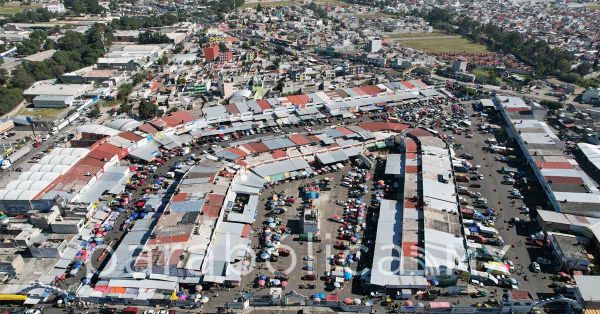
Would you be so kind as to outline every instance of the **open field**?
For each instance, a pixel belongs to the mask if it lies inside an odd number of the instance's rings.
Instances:
[[[27,9],[38,8],[41,6],[37,5],[30,5],[26,6],[10,5],[3,5],[1,6],[0,7],[0,15],[13,15]]]
[[[373,13],[355,14],[353,15],[360,18],[369,19],[390,18],[395,17],[395,15],[390,13],[382,12],[371,12]]]
[[[301,5],[309,2],[298,1],[286,0],[262,0],[264,1],[252,2],[246,2],[243,6],[243,8],[255,8],[259,3],[263,7],[288,6],[293,5]],[[347,7],[348,3],[344,2],[341,0],[315,0],[312,1],[319,5],[325,5],[336,6]]]
[[[345,7],[349,6],[349,4],[340,0],[314,0],[314,2],[320,5],[327,5],[336,6]]]
[[[280,1],[271,1],[249,2],[244,3],[243,8],[254,8],[259,4],[263,7],[287,6],[299,4],[299,2],[293,1],[284,0]]]
[[[461,37],[451,37],[434,37],[414,39],[407,39],[401,41],[404,46],[410,47],[415,49],[433,52],[485,52],[489,50],[484,46],[473,42]]]
[[[445,33],[435,31],[433,32],[414,32],[400,33],[394,32],[388,33],[384,33],[384,36],[387,36],[395,40],[417,39],[435,37],[454,37]]]
[[[25,108],[18,113],[17,115],[45,118],[55,118],[60,117],[61,113],[65,111],[65,108],[34,108],[28,107],[30,108]]]
[[[587,8],[595,10],[600,10],[600,3],[589,3],[585,6],[587,6]]]

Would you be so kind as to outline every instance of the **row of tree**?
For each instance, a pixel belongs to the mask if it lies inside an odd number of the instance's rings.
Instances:
[[[11,78],[5,80],[5,85],[0,92],[0,115],[9,111],[22,101],[22,96],[23,90],[29,87],[36,81],[56,78],[67,72],[71,72],[86,66],[89,66],[95,63],[99,57],[105,53],[105,49],[112,41],[112,28],[102,25],[96,24],[83,34],[72,31],[66,31],[63,37],[59,39],[56,45],[57,52],[50,58],[40,62],[23,61],[18,67],[13,70]]]
[[[439,8],[435,8],[425,12],[421,12],[421,15],[435,27],[448,31],[457,33],[477,42],[483,43],[491,49],[497,51],[504,53],[512,54],[520,60],[532,66],[536,77],[543,77],[547,75],[556,75],[560,78],[566,81],[575,83],[584,75],[588,73],[590,69],[589,65],[582,65],[576,71],[572,71],[571,67],[575,59],[573,54],[564,50],[550,47],[546,42],[539,40],[527,39],[519,33],[514,31],[508,31],[491,23],[483,24],[465,15],[457,15],[445,9]]]
[[[138,41],[142,44],[156,44],[171,43],[171,39],[166,35],[158,32],[149,31],[149,30],[142,33],[140,33]]]
[[[97,0],[62,0],[65,7],[74,13],[78,15],[85,14],[102,14],[105,10],[105,8],[99,4]]]
[[[7,23],[26,23],[47,22],[59,16],[58,14],[50,12],[45,8],[39,8],[37,9],[30,9],[19,12],[11,16],[4,19],[0,19],[0,25],[3,25]]]
[[[132,30],[145,29],[155,27],[159,27],[171,25],[185,20],[185,16],[176,15],[168,13],[166,14],[157,15],[149,16],[125,16],[118,19],[113,20],[111,24],[113,29],[120,30]]]
[[[46,49],[51,49],[54,45],[52,41],[48,39],[48,35],[45,31],[41,30],[34,30],[30,35],[28,39],[23,40],[22,42],[16,45],[18,54],[22,56],[26,56],[37,53],[42,47],[42,45],[46,46],[50,46],[51,47]]]

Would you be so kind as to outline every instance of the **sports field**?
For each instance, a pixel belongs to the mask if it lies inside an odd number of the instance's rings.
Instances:
[[[280,1],[278,0],[276,1],[266,1],[252,2],[248,2],[244,3],[243,8],[254,8],[259,4],[263,7],[267,7],[286,6],[299,4],[299,2],[293,1],[284,0]]]
[[[432,31],[434,32],[416,32],[398,33],[394,32],[390,33],[384,33],[384,37],[385,36],[392,38],[390,39],[397,40],[418,39],[423,38],[433,37],[437,37],[450,36],[445,33],[436,31]]]
[[[419,50],[434,52],[486,52],[488,51],[486,47],[480,44],[472,42],[467,39],[457,36],[428,36],[426,37],[418,38],[400,39],[399,41],[402,45]]]
[[[335,6],[345,7],[349,6],[349,4],[340,0],[314,0],[314,2],[320,5],[324,5]]]

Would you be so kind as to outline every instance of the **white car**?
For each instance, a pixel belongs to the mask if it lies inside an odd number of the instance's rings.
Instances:
[[[531,265],[531,269],[532,271],[537,273],[541,272],[541,268],[539,264],[540,263],[534,262]]]
[[[526,206],[522,206],[521,205],[520,210],[523,211],[521,212],[526,214],[530,212],[529,208]]]
[[[314,261],[314,257],[310,255],[308,255],[303,258],[305,261]]]

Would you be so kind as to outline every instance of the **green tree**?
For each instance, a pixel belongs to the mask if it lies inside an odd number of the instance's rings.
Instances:
[[[591,64],[588,62],[583,62],[577,66],[575,70],[579,75],[584,76],[588,74],[589,74],[592,69],[592,64]]]
[[[168,63],[168,59],[166,55],[164,55],[158,59],[157,62],[160,65],[166,65]]]
[[[55,48],[55,42],[51,39],[46,39],[46,40],[43,47],[44,50],[50,50]]]
[[[541,103],[539,104],[549,109],[549,111],[551,111],[553,112],[558,110],[562,108],[563,106],[563,104],[559,102],[555,101],[547,100],[543,100],[539,102]]]
[[[426,76],[431,74],[431,70],[427,68],[423,67],[415,67],[412,72],[418,75],[422,76]]]
[[[141,119],[150,119],[156,117],[158,113],[158,106],[157,106],[149,101],[142,99],[142,100],[139,105],[138,110],[139,115]]]
[[[132,83],[134,86],[146,81],[146,76],[147,74],[143,72],[137,72],[131,77]]]
[[[13,87],[19,88],[24,90],[30,86],[36,81],[34,77],[26,70],[22,66],[18,66],[13,72],[12,75],[11,82],[10,82]]]
[[[3,115],[7,113],[20,103],[23,101],[23,90],[18,88],[0,87],[0,115]]]
[[[156,32],[148,31],[145,32],[140,34],[138,39],[139,43],[144,44],[156,44],[169,43],[173,41],[167,36],[167,35]]]
[[[132,109],[133,109],[133,105],[125,101],[120,106],[118,110],[118,113],[131,113]]]
[[[88,114],[88,117],[92,119],[94,119],[100,117],[101,113],[98,105],[96,105],[92,107]]]
[[[227,52],[229,50],[225,44],[226,43],[220,42],[219,45],[219,52]]]
[[[118,10],[119,6],[118,2],[115,0],[111,0],[109,4],[109,8],[111,11],[115,11]]]
[[[120,99],[124,100],[126,102],[133,89],[133,88],[132,84],[122,84],[118,89],[117,97]]]
[[[5,86],[9,79],[9,74],[7,70],[3,68],[0,68],[0,86]]]

